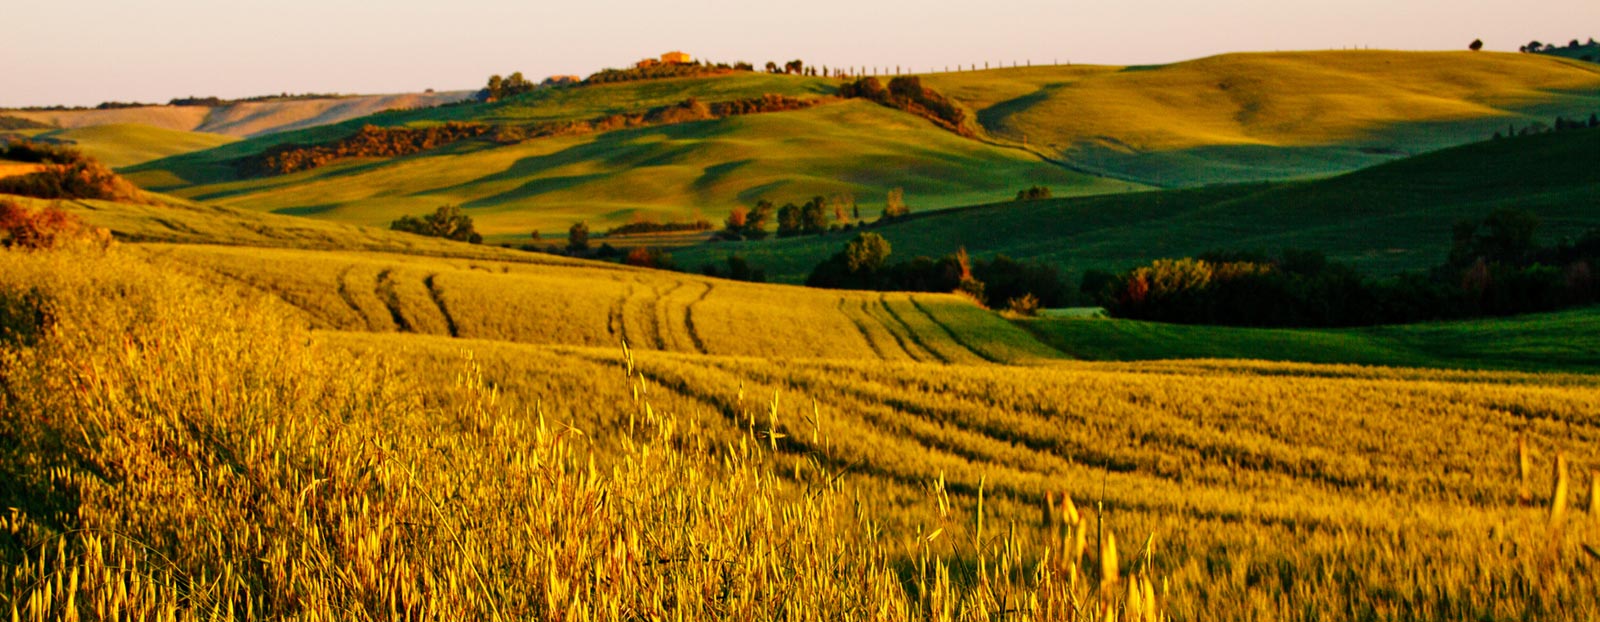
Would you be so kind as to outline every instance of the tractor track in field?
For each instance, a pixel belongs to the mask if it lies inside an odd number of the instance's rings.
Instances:
[[[713,288],[712,283],[702,283],[705,288],[695,300],[686,305],[684,313],[684,322],[687,333],[696,351],[702,354],[710,354],[699,334],[694,317],[694,307],[707,299]]]
[[[370,330],[376,330],[370,325],[364,312],[355,301],[354,297],[349,288],[348,278],[350,274],[354,269],[355,265],[348,265],[336,276],[337,288],[337,293],[350,309],[353,310],[363,323],[367,323]]]
[[[624,315],[626,301],[633,294],[634,286],[630,281],[621,297],[615,300],[608,310],[607,325],[608,333],[622,343],[627,343],[627,336]]]
[[[634,282],[630,284],[625,298],[621,306],[620,319],[621,332],[629,341],[630,347],[641,349],[659,349],[659,331],[653,305],[650,297],[654,292],[654,287]],[[635,309],[639,318],[634,330],[629,330],[628,309]]]
[[[855,316],[847,310],[848,298],[841,297],[839,300],[839,312],[849,319],[872,350],[877,357],[881,360],[889,360],[887,356],[881,349],[876,340],[872,337],[861,319]],[[863,313],[865,313],[864,306]]]
[[[448,334],[453,338],[459,338],[459,328],[453,316],[450,312],[442,296],[442,292],[436,284],[436,279],[440,274],[434,273],[427,276],[423,281],[432,301],[435,305],[445,321]]]
[[[971,346],[947,325],[936,318],[914,297],[908,297],[914,308],[950,337],[951,341],[979,358],[990,363],[1005,364],[1002,360],[996,358]]]
[[[398,293],[395,289],[395,283],[392,277],[393,269],[384,269],[378,275],[376,279],[375,293],[387,308],[396,327],[402,332],[416,333],[415,328],[404,315]]]
[[[923,341],[914,328],[896,311],[888,303],[886,294],[880,294],[879,303],[889,316],[905,329],[907,337],[921,349],[939,362],[947,364],[951,362],[944,354],[936,350]]]
[[[655,297],[649,302],[651,311],[649,315],[651,322],[655,345],[655,350],[668,351],[665,327],[669,323],[664,321],[666,296],[671,290],[664,292],[653,286],[649,289]]]

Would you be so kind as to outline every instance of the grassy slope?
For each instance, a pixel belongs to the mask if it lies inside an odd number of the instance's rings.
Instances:
[[[1397,366],[1600,373],[1600,307],[1518,317],[1350,329],[1260,329],[1178,325],[1111,319],[1040,319],[1019,321],[1020,325],[1064,353],[1085,360],[1234,359]]]
[[[1093,360],[1232,358],[1369,365],[1600,372],[1600,312],[1594,309],[1518,318],[1344,330],[1270,330],[1182,326],[1111,320],[1030,320],[1011,324],[954,296],[825,291],[725,281],[455,243],[375,229],[199,205],[138,206],[100,202],[72,202],[66,208],[130,241],[173,243],[136,246],[170,267],[246,285],[287,302],[315,326],[340,330],[424,333],[545,345],[611,346],[625,339],[634,349],[734,355],[974,364],[989,362],[1035,363],[1063,356]],[[43,202],[12,198],[39,208]]]
[[[123,241],[316,250],[350,250],[391,252],[417,256],[486,259],[515,263],[580,264],[585,262],[557,256],[520,252],[493,246],[470,245],[382,229],[370,228],[193,203],[157,195],[160,204],[143,205],[92,200],[78,200],[56,203],[93,226],[106,228]],[[0,199],[18,202],[32,209],[41,209],[55,202],[17,196],[0,194]]]
[[[127,167],[180,154],[211,149],[234,142],[239,139],[218,134],[167,129],[153,126],[133,124],[115,124],[56,130],[36,134],[35,138],[67,142],[114,168]]]
[[[875,293],[826,291],[728,281],[594,263],[564,265],[513,263],[486,258],[422,257],[417,254],[248,248],[202,245],[151,245],[139,247],[170,267],[245,285],[280,299],[301,311],[312,326],[333,330],[418,333],[543,345],[614,347],[624,342],[634,349],[735,356],[938,362],[976,364],[988,361],[1016,363],[1038,362],[1061,355],[1000,318],[952,295],[920,295],[884,300]]]
[[[1082,167],[1163,186],[1300,177],[1346,171],[1407,155],[1483,139],[1499,128],[1600,111],[1600,66],[1538,55],[1456,52],[1321,51],[1315,52],[1231,54],[1160,66],[1142,67],[1070,66],[1025,68],[929,75],[924,80],[975,110],[981,124],[996,138],[1021,143]]]
[[[1460,219],[1479,218],[1498,206],[1530,209],[1542,217],[1546,241],[1600,225],[1600,170],[1592,165],[1600,149],[1600,130],[1584,130],[1478,143],[1410,158],[1326,180],[1229,186],[993,205],[937,213],[875,230],[891,242],[896,256],[941,255],[962,246],[980,257],[999,253],[1050,262],[1074,274],[1090,268],[1121,270],[1154,258],[1190,255],[1213,249],[1277,249],[1290,246],[1323,250],[1332,256],[1381,273],[1436,265],[1448,249],[1451,224]],[[712,244],[673,252],[680,263],[694,267],[740,252],[772,277],[787,282],[801,282],[812,267],[840,249],[852,233],[773,241]]]
[[[977,363],[992,361],[1030,363],[1061,356],[1023,330],[955,295],[921,295],[886,298],[876,293],[839,292],[730,281],[460,243],[372,228],[175,201],[168,205],[138,205],[75,200],[61,205],[95,226],[105,227],[166,268],[245,285],[286,302],[314,326],[338,330],[426,333],[537,344],[612,347],[625,340],[636,349],[725,355]],[[37,210],[49,202],[1,195]]]
[[[618,224],[646,215],[665,221],[705,216],[717,221],[732,208],[767,196],[780,203],[846,191],[858,195],[865,216],[876,214],[888,188],[905,187],[909,201],[923,209],[997,200],[1031,183],[1048,183],[1064,194],[1109,192],[1126,189],[1127,185],[1069,172],[1021,151],[994,147],[947,133],[920,119],[866,102],[852,100],[806,110],[581,136],[533,140],[509,147],[466,142],[424,154],[390,160],[357,160],[286,176],[183,188],[173,192],[188,198],[253,209],[307,215],[356,224],[383,225],[404,214],[425,212],[447,202],[465,206],[481,232],[521,239],[531,230],[563,231],[573,222],[586,219],[593,229]],[[157,172],[132,175],[138,182]],[[242,145],[231,145],[218,152],[233,152]]]

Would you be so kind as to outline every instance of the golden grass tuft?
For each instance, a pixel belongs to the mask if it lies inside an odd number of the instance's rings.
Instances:
[[[1554,464],[1552,479],[1553,483],[1550,515],[1552,523],[1558,525],[1564,520],[1569,502],[1569,489],[1567,456],[1563,453],[1558,453]]]
[[[1519,434],[1517,442],[1517,452],[1519,484],[1517,498],[1519,503],[1523,505],[1531,505],[1533,501],[1532,487],[1530,481],[1532,467],[1525,434]]]

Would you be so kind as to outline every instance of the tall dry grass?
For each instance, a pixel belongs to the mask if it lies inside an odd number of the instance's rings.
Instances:
[[[766,427],[733,437],[715,436],[651,403],[652,384],[629,361],[613,377],[635,396],[619,406],[564,396],[592,408],[623,408],[630,422],[611,451],[602,455],[581,428],[545,416],[542,408],[511,406],[470,355],[462,357],[456,376],[431,387],[397,371],[391,358],[330,346],[282,304],[161,270],[120,251],[0,252],[0,296],[38,312],[4,347],[0,505],[12,508],[0,518],[0,605],[15,620],[146,619],[409,619],[564,620],[683,619],[797,620],[1160,619],[1161,598],[1146,574],[1093,573],[1094,560],[1081,560],[1087,523],[1061,524],[1055,542],[1037,548],[1010,531],[985,527],[981,501],[972,522],[970,546],[943,548],[940,530],[889,534],[823,456],[813,454],[786,472],[775,467],[782,442],[775,395]],[[919,503],[949,510],[947,493],[936,486]],[[826,445],[828,431],[819,428],[811,440]]]

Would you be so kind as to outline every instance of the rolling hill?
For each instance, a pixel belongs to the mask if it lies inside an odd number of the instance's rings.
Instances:
[[[122,168],[185,153],[210,149],[234,142],[239,139],[224,135],[167,129],[146,125],[130,124],[89,125],[81,128],[52,130],[33,134],[33,139],[70,145],[79,148],[87,154],[114,168]]]
[[[1166,186],[1324,176],[1484,138],[1498,130],[1600,111],[1600,68],[1552,57],[1486,53],[1303,52],[1229,55],[1153,67],[1053,66],[925,75],[922,80],[975,112],[983,140],[962,139],[909,115],[857,101],[805,110],[531,141],[507,146],[475,140],[397,159],[358,159],[285,177],[241,180],[233,162],[285,142],[316,143],[348,135],[364,124],[417,127],[457,120],[509,125],[581,120],[695,100],[717,102],[775,94],[823,98],[837,91],[835,80],[755,73],[540,90],[505,101],[386,113],[267,136],[141,165],[128,173],[136,184],[198,200],[360,224],[380,224],[445,203],[463,204],[495,241],[516,240],[532,230],[559,231],[578,219],[603,227],[641,218],[718,220],[733,207],[764,197],[798,203],[815,194],[853,192],[871,217],[886,189],[903,185],[915,208],[926,210],[999,200],[1030,184],[1055,185],[1058,195],[1100,194]]]
[[[1083,169],[1158,186],[1173,187],[1222,182],[1277,180],[1342,172],[1436,149],[1484,139],[1513,125],[1550,124],[1557,115],[1583,119],[1600,110],[1600,66],[1542,55],[1459,52],[1322,51],[1231,54],[1160,66],[1048,66],[926,75],[924,82],[963,103],[992,138],[1023,145]]]
[[[522,240],[530,230],[563,231],[574,222],[586,219],[592,228],[623,224],[644,216],[659,220],[720,219],[733,208],[766,197],[778,202],[804,202],[813,196],[849,192],[858,197],[864,216],[876,215],[889,188],[904,187],[909,201],[922,210],[997,200],[1033,183],[1052,184],[1061,195],[1125,191],[1131,185],[1076,173],[1043,161],[1029,153],[968,140],[937,128],[922,119],[863,101],[843,101],[804,110],[528,141],[509,146],[474,140],[407,157],[383,160],[357,159],[291,175],[184,186],[175,178],[225,178],[231,171],[219,163],[220,158],[241,153],[244,143],[133,168],[129,178],[140,184],[198,201],[368,225],[384,225],[402,215],[425,212],[448,202],[462,205],[491,240]]]
[[[177,131],[210,133],[243,138],[335,123],[388,110],[427,107],[459,101],[471,95],[471,91],[382,95],[360,95],[334,98],[270,100],[238,102],[219,107],[199,106],[154,106],[112,109],[44,111],[10,110],[7,115],[46,123],[67,129],[85,128],[98,126],[136,124]]]
[[[1210,250],[1277,250],[1287,247],[1314,249],[1379,274],[1435,266],[1448,251],[1453,222],[1481,218],[1497,207],[1527,208],[1543,219],[1542,238],[1550,242],[1600,225],[1600,170],[1592,165],[1600,147],[1600,128],[1475,143],[1400,160],[1329,179],[1265,184],[1244,184],[1105,196],[1004,203],[926,214],[873,230],[890,240],[896,257],[941,256],[963,246],[975,256],[1003,255],[1051,263],[1072,275],[1090,269],[1123,270],[1156,258],[1190,256]],[[842,248],[853,232],[758,242],[719,243],[674,250],[678,263],[694,267],[740,253],[775,280],[802,283],[811,268]]]

